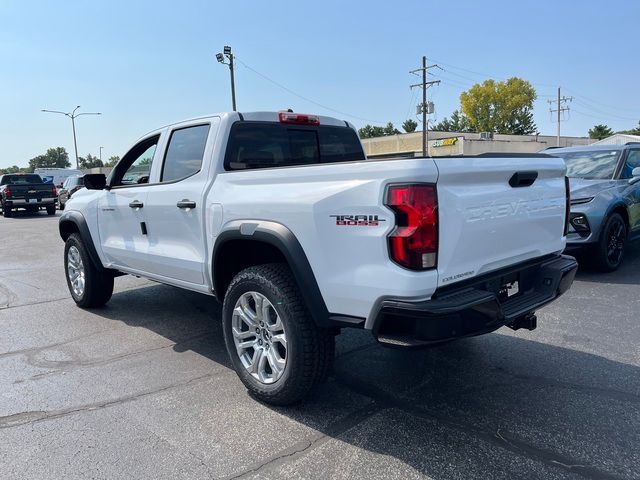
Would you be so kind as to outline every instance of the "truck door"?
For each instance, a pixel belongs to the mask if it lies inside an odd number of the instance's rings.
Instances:
[[[204,202],[205,190],[209,184],[213,166],[204,159],[211,159],[215,135],[220,120],[216,119],[210,122],[193,122],[174,127],[168,134],[168,140],[159,174],[158,182],[149,187],[144,209],[147,222],[148,256],[148,273],[191,284],[203,285],[205,281],[205,268],[209,260],[206,256],[205,224],[207,215]]]
[[[151,168],[155,160],[155,154],[160,138],[160,134],[156,134],[143,140],[134,146],[123,158],[116,167],[112,175],[110,184],[112,188],[99,200],[98,219],[99,233],[102,250],[107,260],[117,266],[144,272],[148,269],[145,254],[148,242],[145,233],[145,213]]]

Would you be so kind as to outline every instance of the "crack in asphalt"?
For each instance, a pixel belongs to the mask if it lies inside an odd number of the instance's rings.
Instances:
[[[178,342],[173,342],[169,344],[131,352],[104,358],[84,360],[40,361],[34,358],[34,354],[27,355],[27,363],[35,367],[50,368],[55,368],[56,370],[45,372],[32,376],[27,380],[36,380],[46,377],[50,377],[61,373],[65,373],[83,367],[92,367],[106,365],[117,362],[123,359],[161,350],[171,348],[184,346],[201,339],[211,336],[211,332],[206,332],[186,338]]]
[[[264,460],[255,463],[246,468],[242,471],[226,477],[222,477],[222,480],[233,480],[245,478],[258,472],[269,471],[289,461],[302,457],[310,451],[315,449],[322,445],[331,439],[339,436],[359,425],[386,408],[385,406],[372,402],[361,408],[354,411],[342,418],[332,423],[322,431],[304,439],[291,446],[281,450],[274,455]]]
[[[470,423],[459,421],[417,405],[401,397],[396,397],[381,389],[347,374],[339,374],[335,373],[335,381],[354,392],[372,399],[373,401],[386,408],[393,408],[415,417],[436,422],[442,425],[467,434],[471,434],[501,448],[542,463],[560,468],[590,479],[611,480],[622,480],[624,477],[587,465],[551,450],[538,447],[516,438],[514,435],[501,432],[499,428],[496,433],[492,433]]]
[[[129,402],[152,395],[163,392],[192,385],[215,377],[215,374],[210,373],[199,376],[186,381],[173,384],[159,388],[145,391],[130,395],[124,396],[111,400],[87,404],[79,406],[56,410],[44,411],[27,411],[0,417],[0,429],[15,427],[38,422],[52,420],[70,415],[102,409],[112,406]]]

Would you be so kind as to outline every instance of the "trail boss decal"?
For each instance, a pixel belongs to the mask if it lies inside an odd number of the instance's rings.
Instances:
[[[384,219],[379,219],[378,215],[330,215],[330,218],[336,218],[336,226],[378,226],[382,222],[387,221]]]

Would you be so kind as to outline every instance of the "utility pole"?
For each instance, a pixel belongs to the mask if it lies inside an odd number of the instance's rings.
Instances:
[[[99,159],[101,163],[102,161],[102,149],[105,147],[101,146],[99,148]]]
[[[426,157],[428,153],[428,119],[427,115],[433,112],[432,103],[427,103],[427,89],[432,85],[440,83],[441,80],[427,81],[427,70],[430,68],[441,68],[437,65],[427,65],[427,61],[426,56],[422,56],[422,67],[418,69],[409,72],[415,75],[417,71],[422,71],[422,83],[410,85],[410,88],[418,87],[422,87],[422,102],[418,107],[418,111],[422,113],[422,122],[423,126],[422,135],[422,155]]]
[[[556,104],[556,109],[550,108],[551,113],[557,112],[557,144],[556,146],[560,147],[560,132],[561,116],[562,112],[571,110],[567,104],[573,100],[573,97],[561,96],[561,87],[558,87],[557,92],[557,100],[547,100],[550,105]]]
[[[76,168],[79,169],[79,162],[77,144],[75,125],[75,118],[79,116],[86,115],[101,115],[101,112],[91,112],[75,113],[81,106],[77,106],[72,112],[66,112],[49,110],[43,109],[42,112],[48,113],[52,113],[61,114],[66,116],[71,119],[73,135],[74,145],[76,164]]]

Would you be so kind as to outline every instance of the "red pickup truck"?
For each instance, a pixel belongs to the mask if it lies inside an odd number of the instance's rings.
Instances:
[[[20,208],[24,209],[30,212],[37,212],[44,207],[49,215],[54,215],[56,210],[57,194],[55,185],[44,183],[41,177],[36,174],[5,174],[0,177],[0,205],[4,217],[11,217],[13,211]]]

